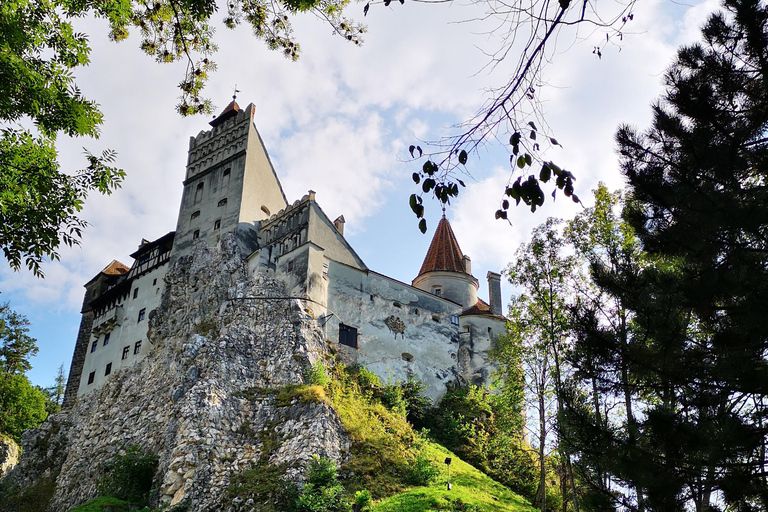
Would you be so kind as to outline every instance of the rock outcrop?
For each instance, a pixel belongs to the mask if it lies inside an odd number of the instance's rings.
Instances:
[[[18,462],[20,454],[19,446],[14,440],[14,439],[4,434],[0,434],[0,478],[4,477]]]
[[[154,346],[146,358],[116,374],[103,387],[79,398],[73,408],[50,418],[42,427],[25,433],[22,460],[8,477],[16,486],[30,486],[43,477],[55,478],[55,489],[48,509],[62,512],[96,496],[101,471],[118,451],[134,444],[159,456],[152,503],[188,504],[188,510],[205,512],[229,509],[224,493],[232,476],[259,461],[287,467],[286,478],[300,480],[313,453],[341,462],[350,443],[333,408],[322,402],[306,403],[297,399],[279,404],[272,390],[303,382],[306,369],[323,356],[326,348],[314,324],[297,300],[288,299],[281,283],[266,275],[250,276],[232,237],[226,235],[215,249],[196,243],[193,253],[174,262],[166,277],[166,290],[160,307],[151,313],[148,340]]]

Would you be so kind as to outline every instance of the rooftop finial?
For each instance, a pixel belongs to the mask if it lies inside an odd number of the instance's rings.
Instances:
[[[235,83],[234,93],[232,97],[234,102],[236,100],[236,96],[238,92],[240,92],[237,88],[236,84]]]
[[[442,207],[442,211],[443,217],[447,216],[445,214],[446,208],[444,204]]]

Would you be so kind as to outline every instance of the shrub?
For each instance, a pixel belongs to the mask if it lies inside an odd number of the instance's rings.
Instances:
[[[316,385],[326,388],[330,381],[325,364],[322,360],[319,360],[307,370],[305,377],[309,384]]]
[[[363,390],[381,387],[381,382],[378,376],[377,376],[371,371],[366,368],[361,366],[356,368],[354,374],[360,388]]]
[[[142,506],[147,504],[158,462],[158,457],[153,454],[147,454],[139,446],[131,446],[125,449],[125,454],[116,454],[112,461],[105,466],[105,472],[102,476],[99,485],[100,494],[110,496]]]
[[[259,510],[263,512],[281,512],[292,511],[298,496],[298,490],[294,484],[282,479],[286,469],[286,465],[274,466],[262,461],[239,474],[234,475],[231,479],[226,492],[228,499],[240,498],[244,500],[252,499],[256,502],[263,504]]]
[[[371,494],[366,490],[360,490],[355,493],[354,498],[354,512],[358,512],[362,511],[365,507],[369,505],[371,500]]]
[[[301,494],[296,502],[296,509],[300,512],[349,512],[351,509],[346,492],[337,479],[337,471],[334,461],[314,455],[308,467],[308,479]]]
[[[428,457],[421,453],[417,455],[415,460],[406,466],[404,473],[405,479],[408,484],[416,486],[427,486],[438,476],[439,470],[432,463]]]

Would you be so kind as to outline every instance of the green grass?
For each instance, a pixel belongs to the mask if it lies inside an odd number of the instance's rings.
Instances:
[[[111,497],[97,497],[75,508],[70,510],[70,512],[128,512],[132,510],[130,505],[126,501]]]
[[[451,511],[504,512],[532,512],[536,510],[524,499],[457,457],[441,446],[430,442],[425,442],[421,452],[442,468],[439,477],[429,486],[411,488],[387,498],[375,502],[370,508],[370,512],[418,512]],[[449,492],[446,488],[446,473],[444,461],[447,456],[453,460],[450,467],[452,488]]]

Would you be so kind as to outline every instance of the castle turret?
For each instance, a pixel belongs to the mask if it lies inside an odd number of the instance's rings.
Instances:
[[[479,285],[478,281],[471,275],[471,262],[468,256],[463,255],[447,218],[443,215],[438,225],[418,276],[413,281],[413,286],[460,304],[464,308],[469,308],[477,303],[477,292]]]
[[[253,122],[255,108],[252,103],[242,110],[234,100],[210,124],[213,128],[190,138],[187,168],[183,194],[171,258],[188,254],[195,239],[201,238],[213,245],[221,234],[234,231],[245,256],[257,248],[256,223],[285,208],[288,204],[261,138]]]

